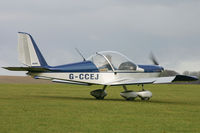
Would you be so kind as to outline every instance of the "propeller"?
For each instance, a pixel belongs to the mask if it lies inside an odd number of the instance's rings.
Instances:
[[[150,54],[150,59],[153,63],[155,65],[159,65],[159,64],[154,54],[153,53],[152,51]]]

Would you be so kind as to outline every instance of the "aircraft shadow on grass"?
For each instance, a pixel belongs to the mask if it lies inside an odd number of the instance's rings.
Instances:
[[[71,100],[79,100],[92,101],[96,101],[96,99],[95,99],[91,97],[92,98],[87,97],[89,98],[85,97],[76,97],[62,96],[45,96],[39,95],[41,96],[32,96],[35,97],[40,98],[55,99]],[[105,99],[103,100],[97,100],[100,101],[126,101],[122,99]]]
[[[181,101],[175,101],[159,100],[153,100],[153,99],[149,101],[142,101],[138,99],[137,99],[133,101],[129,101],[129,102],[136,103],[145,103],[149,104],[147,103],[163,104],[178,105],[200,105],[197,103],[193,103]],[[77,101],[81,100],[90,101],[95,101],[96,103],[96,99],[95,99],[91,97],[92,98],[84,97],[79,97],[63,96],[48,96],[42,95],[38,96],[39,95],[35,96],[32,97],[36,97],[38,98],[53,99],[68,100],[79,100]],[[126,100],[120,99],[111,98],[111,99],[98,100],[99,102],[104,101],[104,102],[107,101],[112,101],[127,102]]]

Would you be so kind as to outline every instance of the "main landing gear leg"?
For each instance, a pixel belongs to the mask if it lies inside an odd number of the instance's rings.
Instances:
[[[104,85],[103,89],[98,89],[90,92],[91,95],[95,97],[95,98],[99,100],[103,100],[104,98],[107,94],[105,90],[107,86],[108,85]]]

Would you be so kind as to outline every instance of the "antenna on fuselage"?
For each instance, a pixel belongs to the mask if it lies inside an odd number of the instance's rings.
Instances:
[[[86,60],[85,58],[79,50],[80,49],[75,48],[78,53],[83,59],[83,61],[87,61]]]

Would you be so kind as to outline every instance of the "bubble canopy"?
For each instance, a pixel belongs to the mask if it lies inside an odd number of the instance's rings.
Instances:
[[[116,71],[114,72],[119,71],[135,71],[137,69],[137,65],[136,65],[129,59],[125,56],[118,52],[112,51],[105,51],[101,52],[98,52],[87,59],[88,60],[93,62],[99,70],[100,71]]]

